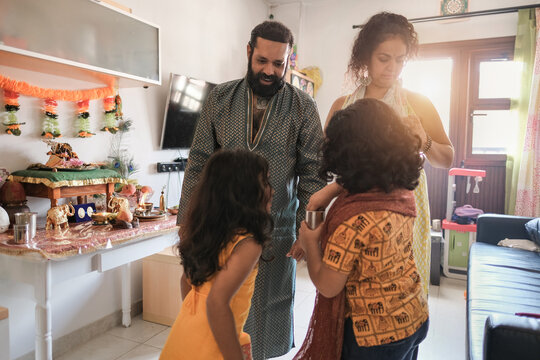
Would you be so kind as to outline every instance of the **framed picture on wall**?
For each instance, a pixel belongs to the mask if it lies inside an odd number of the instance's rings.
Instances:
[[[286,76],[286,81],[290,83],[294,86],[307,93],[314,99],[314,81],[310,78],[304,74],[298,71],[294,70],[288,70]]]

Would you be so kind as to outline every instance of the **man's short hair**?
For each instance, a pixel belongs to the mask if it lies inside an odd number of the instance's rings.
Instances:
[[[256,48],[257,36],[268,40],[283,43],[288,43],[289,46],[292,47],[294,42],[294,38],[291,31],[284,25],[280,22],[276,21],[265,21],[258,25],[252,30],[249,45],[250,43],[251,48]]]

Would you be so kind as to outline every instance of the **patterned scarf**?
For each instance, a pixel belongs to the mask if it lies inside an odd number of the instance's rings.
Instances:
[[[317,292],[314,308],[306,337],[294,360],[340,359],[343,341],[345,313],[345,290],[343,290],[333,298],[327,298]],[[397,189],[390,193],[378,192],[371,192],[355,194],[343,193],[338,197],[328,212],[321,234],[321,247],[323,254],[329,238],[341,223],[355,215],[369,211],[392,211],[408,216],[416,217],[416,210],[413,192],[405,189]]]

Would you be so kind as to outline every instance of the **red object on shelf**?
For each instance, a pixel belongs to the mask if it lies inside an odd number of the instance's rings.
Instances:
[[[471,169],[461,168],[453,168],[449,170],[449,175],[460,176],[476,176],[485,177],[486,175],[486,171],[484,170]]]
[[[476,224],[469,224],[465,225],[459,224],[455,222],[447,221],[445,218],[442,222],[442,228],[445,229],[458,231],[463,232],[476,232]]]
[[[11,181],[6,181],[0,189],[0,201],[1,203],[10,205],[19,204],[26,202],[26,196],[25,191],[23,187],[19,182]]]

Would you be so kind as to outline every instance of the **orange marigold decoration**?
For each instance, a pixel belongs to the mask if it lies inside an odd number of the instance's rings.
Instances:
[[[90,131],[89,111],[88,113],[89,105],[89,100],[81,100],[76,103],[78,115],[77,116],[78,128],[78,132],[77,136],[81,138],[87,138],[91,137],[96,134]]]
[[[44,114],[43,131],[41,135],[46,138],[57,138],[62,136],[59,127],[58,120],[57,108],[56,110],[58,104],[56,100],[48,98],[50,99],[45,99],[44,104],[43,110]]]
[[[104,111],[104,117],[103,126],[101,131],[107,131],[114,134],[118,131],[118,126],[116,120],[116,106],[115,97],[105,97],[103,101]]]
[[[62,90],[43,88],[31,85],[22,81],[13,80],[0,74],[0,88],[18,93],[19,94],[46,99],[50,98],[59,101],[73,101],[101,99],[115,94],[115,90],[112,82],[105,87],[83,90]]]
[[[3,125],[6,126],[5,132],[12,135],[19,136],[21,133],[20,126],[26,123],[19,123],[16,114],[20,107],[18,100],[19,94],[15,92],[8,90],[4,90],[4,106],[7,113],[6,119],[3,121]]]

